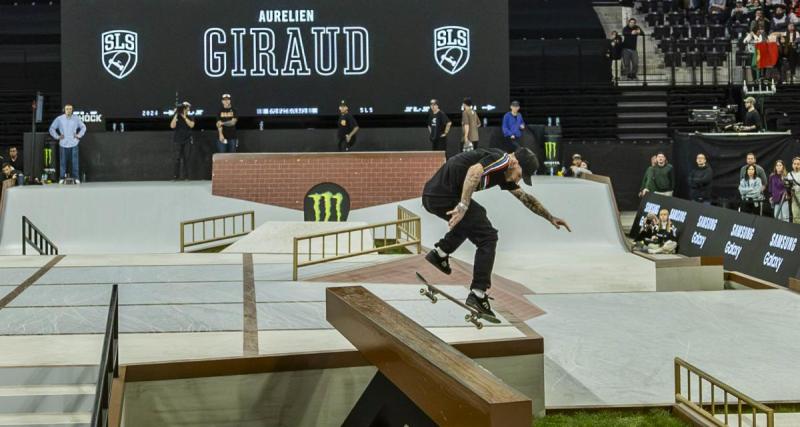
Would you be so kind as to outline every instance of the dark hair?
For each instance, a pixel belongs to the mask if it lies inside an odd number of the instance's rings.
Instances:
[[[757,177],[757,171],[755,167],[755,165],[748,165],[745,171],[745,177],[748,177],[749,170],[752,168],[754,172],[754,177]]]
[[[463,100],[463,104],[468,106],[472,106],[473,104],[471,97],[465,97]]]
[[[10,146],[8,149],[10,153],[10,150],[15,149],[15,150],[19,150],[17,146],[12,146],[14,145]]]
[[[0,166],[0,169],[4,169],[6,167],[11,167],[13,166],[9,163],[4,163],[3,163],[1,168]]]

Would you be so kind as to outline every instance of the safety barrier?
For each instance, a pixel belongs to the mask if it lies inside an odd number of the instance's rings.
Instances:
[[[254,211],[243,212],[207,217],[180,222],[180,252],[185,252],[187,248],[199,246],[244,236],[254,230],[255,226]],[[190,231],[191,239],[187,240],[188,234],[187,229]],[[200,231],[198,231],[198,223],[200,226]],[[220,223],[220,227],[216,226]]]

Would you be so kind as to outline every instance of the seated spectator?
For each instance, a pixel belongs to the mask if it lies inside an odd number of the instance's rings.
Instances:
[[[796,224],[800,224],[800,157],[795,157],[792,161],[792,171],[787,174],[786,180],[787,188],[790,191],[791,205],[792,222]]]
[[[790,218],[790,205],[789,207],[790,195],[787,186],[787,170],[782,160],[777,160],[772,173],[769,178],[768,188],[770,196],[770,203],[773,209],[773,217],[780,221],[789,222]]]
[[[746,164],[740,168],[740,181],[745,178],[747,168],[751,165],[755,167],[756,171],[756,175],[760,178],[763,185],[761,191],[766,190],[767,176],[764,169],[759,165],[758,166],[756,157],[754,153],[751,152],[746,155]]]
[[[764,198],[762,189],[763,183],[757,174],[755,165],[748,165],[746,168],[746,176],[740,181],[739,190],[741,198],[740,211],[760,215]]]
[[[645,252],[652,254],[671,254],[675,253],[678,243],[678,228],[671,223],[668,209],[662,208],[659,212],[658,218],[652,214],[648,215],[636,241],[633,250]]]
[[[23,162],[22,158],[19,154],[19,149],[15,146],[11,146],[8,151],[8,159],[5,160],[11,164],[12,168],[18,171],[23,171]]]
[[[743,0],[737,0],[735,6],[731,11],[730,20],[731,23],[746,23],[749,19],[749,11],[744,5]]]
[[[750,21],[750,31],[755,34],[757,33],[756,29],[761,28],[764,32],[761,34],[766,34],[769,29],[769,21],[765,18],[762,10],[758,8],[755,12],[754,18]]]
[[[772,32],[785,32],[787,29],[790,21],[787,15],[783,6],[777,6],[770,22],[770,28]]]
[[[569,167],[565,168],[563,175],[569,177],[579,177],[585,174],[591,174],[591,171],[588,170],[588,166],[582,159],[581,155],[576,153],[572,157],[572,163]]]
[[[666,157],[663,153],[658,153],[656,156],[656,165],[649,168],[648,171],[650,175],[648,180],[646,178],[646,186],[640,191],[644,194],[651,191],[658,194],[672,197],[675,185],[674,170],[671,164],[668,163]]]
[[[708,10],[710,14],[725,13],[727,8],[726,4],[727,0],[708,0]]]
[[[747,7],[750,16],[754,16],[756,11],[761,9],[762,11],[763,7],[760,0],[749,0],[747,3]]]
[[[713,172],[710,166],[708,165],[706,155],[700,152],[696,157],[696,166],[691,172],[689,176],[690,199],[694,201],[710,205],[712,196],[712,188]]]
[[[12,179],[16,180],[20,174],[20,172],[16,170],[12,167],[10,163],[4,163],[2,166],[2,180]]]

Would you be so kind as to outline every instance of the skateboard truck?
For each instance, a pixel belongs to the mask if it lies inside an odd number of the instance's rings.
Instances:
[[[438,302],[437,294],[442,293],[431,286],[427,286],[427,288],[420,288],[420,294],[425,296],[434,304]],[[479,319],[481,318],[473,312],[471,308],[467,308],[471,313],[465,315],[465,321],[472,323],[479,330],[483,328],[483,323]]]

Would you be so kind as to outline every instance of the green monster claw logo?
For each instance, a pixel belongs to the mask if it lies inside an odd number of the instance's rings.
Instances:
[[[51,166],[52,164],[53,158],[53,149],[48,147],[49,148],[44,148],[44,165],[46,168]]]
[[[545,156],[546,160],[555,160],[557,152],[556,153],[557,147],[557,142],[553,141],[547,141],[544,143],[545,149]]]
[[[336,201],[335,209],[336,213],[336,221],[338,222],[342,220],[342,213],[341,206],[345,196],[341,193],[335,193],[329,192],[310,194],[306,196],[311,199],[312,198],[315,222],[319,222],[321,217],[320,202],[324,202],[324,209],[325,213],[323,221],[327,223],[330,219],[332,210],[332,200]]]

